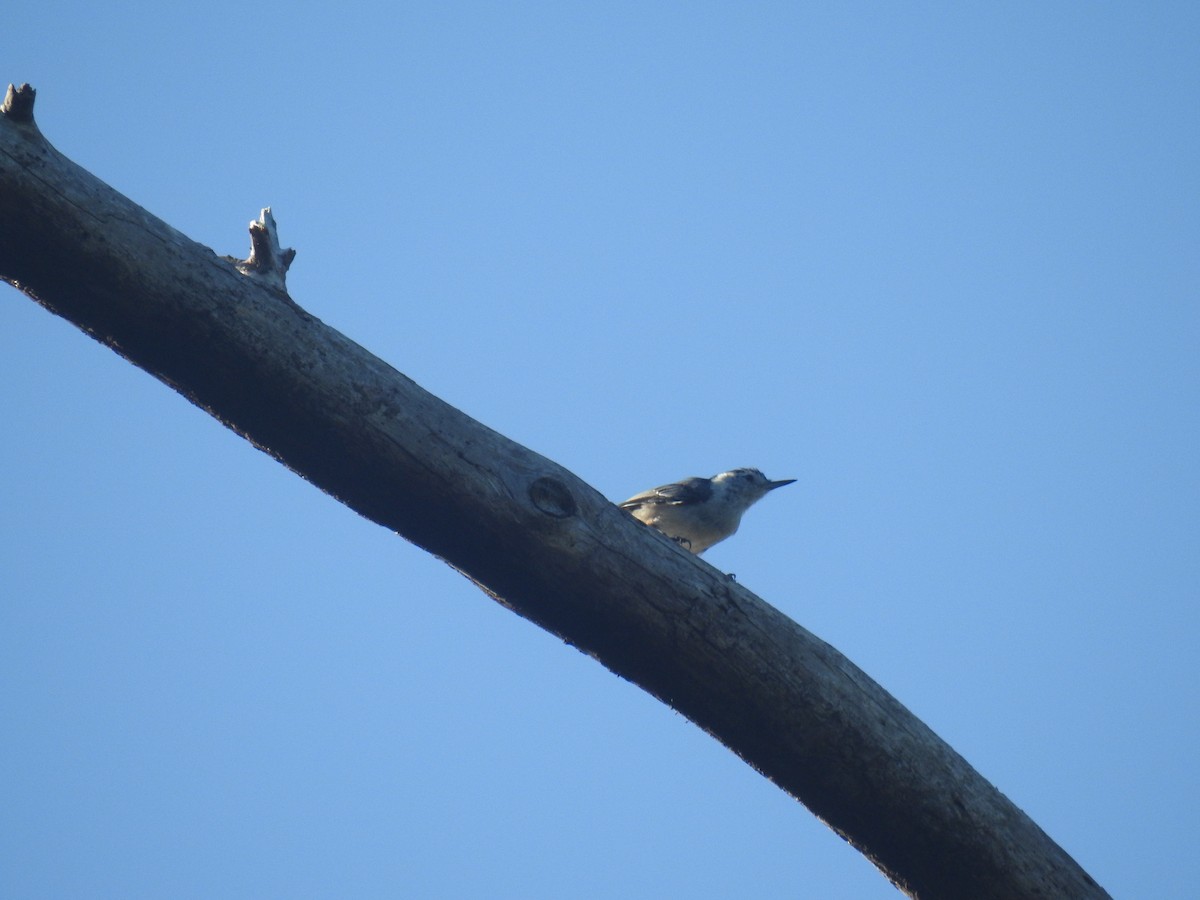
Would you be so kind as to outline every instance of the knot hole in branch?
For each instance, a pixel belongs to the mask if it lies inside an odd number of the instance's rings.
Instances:
[[[567,518],[576,514],[577,508],[574,498],[565,484],[554,478],[543,476],[532,482],[529,491],[530,497],[535,506],[544,513],[556,518]]]

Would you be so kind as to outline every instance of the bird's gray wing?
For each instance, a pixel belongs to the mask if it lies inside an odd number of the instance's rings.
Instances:
[[[712,485],[709,479],[694,477],[679,482],[661,486],[634,496],[619,504],[620,508],[630,510],[644,506],[661,505],[681,505],[704,502],[712,495]]]

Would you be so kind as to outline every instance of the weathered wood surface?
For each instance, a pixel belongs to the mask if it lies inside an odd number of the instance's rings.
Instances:
[[[442,558],[507,607],[567,641],[688,717],[797,799],[870,858],[901,890],[922,898],[1087,898],[1108,896],[1071,858],[944,742],[842,655],[723,574],[632,520],[570,472],[471,419],[298,307],[280,290],[171,228],[59,154],[43,139],[32,119],[32,95],[10,92],[0,124],[0,277],[170,386],[307,480],[367,517]]]

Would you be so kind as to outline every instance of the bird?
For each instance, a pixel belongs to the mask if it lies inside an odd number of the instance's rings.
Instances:
[[[697,555],[737,532],[742,516],[750,507],[772,490],[794,483],[795,479],[773,481],[766,478],[760,470],[752,468],[741,468],[720,473],[710,478],[692,477],[637,494],[617,505],[645,524],[654,528]]]

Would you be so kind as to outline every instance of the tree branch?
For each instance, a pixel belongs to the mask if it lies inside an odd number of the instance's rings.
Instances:
[[[45,141],[32,120],[33,91],[10,90],[0,114],[0,277],[164,382],[267,453],[356,511],[442,558],[507,607],[565,640],[691,719],[804,804],[914,898],[1091,898],[1108,896],[1061,848],[919,720],[838,652],[702,561],[634,521],[570,472],[467,417],[301,309],[287,295],[282,278],[292,253],[280,249],[268,211],[259,220],[251,259],[240,263],[223,258],[171,228],[66,159]]]

